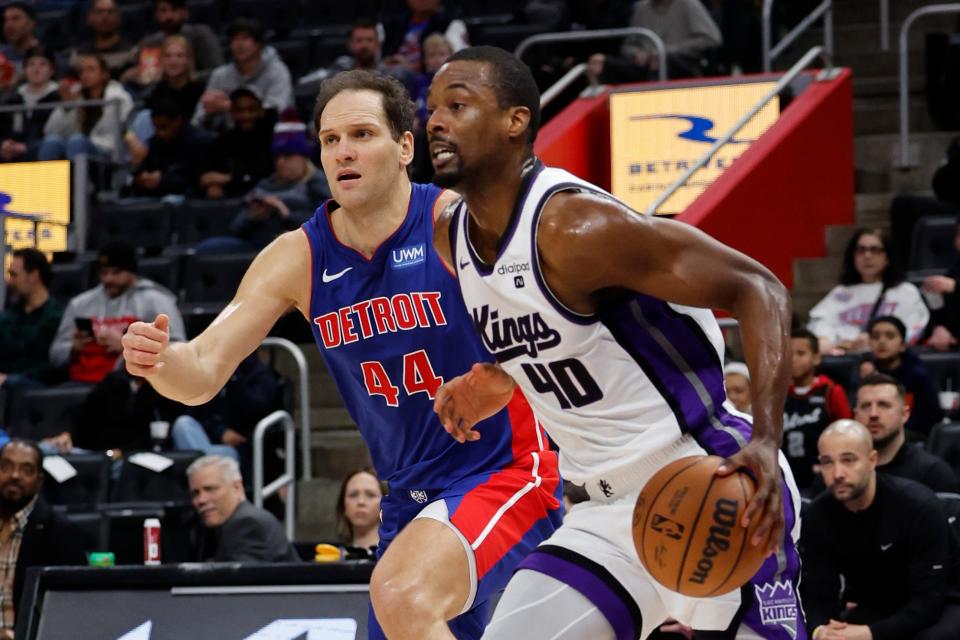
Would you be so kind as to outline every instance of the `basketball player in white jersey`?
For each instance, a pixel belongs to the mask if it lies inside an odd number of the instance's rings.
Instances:
[[[683,223],[639,215],[604,191],[564,171],[545,167],[531,152],[539,121],[539,93],[528,69],[512,55],[492,47],[474,47],[454,54],[434,77],[428,100],[430,149],[438,184],[456,188],[464,198],[444,215],[450,231],[437,247],[455,265],[464,300],[480,335],[499,365],[479,365],[442,387],[434,404],[446,429],[461,442],[484,436],[470,427],[506,400],[515,383],[520,385],[546,430],[559,445],[563,477],[584,486],[592,499],[573,508],[558,531],[523,561],[507,588],[483,638],[563,639],[644,638],[670,617],[698,630],[698,637],[799,639],[807,636],[795,590],[798,575],[799,497],[780,450],[783,409],[789,374],[789,295],[765,267]],[[631,515],[638,492],[654,472],[673,459],[705,453],[726,457],[720,476],[746,466],[758,483],[742,524],[759,518],[759,528],[751,542],[770,553],[758,575],[741,590],[708,599],[683,597],[656,584],[641,566],[631,541]],[[740,322],[751,379],[753,425],[726,402],[722,383],[723,341],[711,308],[728,309]]]

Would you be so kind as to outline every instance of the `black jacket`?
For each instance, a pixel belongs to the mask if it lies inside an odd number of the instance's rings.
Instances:
[[[248,501],[242,501],[228,520],[216,530],[207,530],[202,538],[198,556],[199,561],[232,562],[299,562],[300,558],[291,542],[287,540],[283,528],[272,514],[256,507]]]
[[[134,185],[133,191],[136,195],[145,196],[160,197],[171,194],[189,195],[198,190],[200,177],[205,168],[208,156],[215,142],[212,135],[194,127],[185,119],[185,123],[179,135],[170,140],[162,140],[154,136],[150,138],[148,153],[135,173],[159,171],[161,175],[160,181],[156,189],[150,190]]]
[[[36,566],[69,565],[82,565],[86,563],[84,551],[82,547],[80,533],[61,515],[53,510],[44,500],[42,496],[38,496],[37,501],[28,519],[23,535],[14,575],[14,606],[16,611],[19,607],[27,569]]]

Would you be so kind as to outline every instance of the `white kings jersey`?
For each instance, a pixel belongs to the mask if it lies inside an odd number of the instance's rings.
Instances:
[[[562,191],[589,191],[613,199],[612,195],[560,169],[547,168],[537,160],[525,174],[520,194],[493,266],[484,265],[471,245],[467,233],[469,214],[464,203],[458,203],[451,226],[451,245],[465,304],[486,347],[521,387],[539,419],[559,447],[561,474],[568,480],[583,484],[629,465],[690,433],[708,453],[729,457],[750,439],[750,424],[725,410],[722,366],[724,345],[721,333],[711,311],[672,304],[634,292],[588,316],[567,309],[549,290],[540,272],[537,239],[539,217],[550,196]]]

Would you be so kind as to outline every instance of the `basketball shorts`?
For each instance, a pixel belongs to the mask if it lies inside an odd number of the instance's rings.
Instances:
[[[460,615],[449,622],[452,633],[459,639],[479,639],[489,618],[489,600],[503,590],[519,562],[559,527],[563,519],[562,492],[556,453],[548,449],[532,452],[509,468],[467,478],[444,490],[390,488],[390,493],[383,498],[378,557],[382,556],[398,533],[414,518],[431,518],[446,524],[461,541],[467,554],[470,568],[470,594]],[[368,625],[370,638],[385,638],[371,610]]]
[[[613,628],[618,640],[645,638],[669,617],[702,631],[719,631],[747,627],[761,637],[774,640],[798,640],[806,637],[797,591],[800,563],[796,545],[799,538],[799,516],[800,498],[785,458],[780,454],[781,473],[784,485],[785,537],[777,554],[768,558],[751,582],[742,589],[709,598],[695,598],[681,595],[662,586],[651,577],[638,558],[632,538],[632,514],[640,490],[657,470],[672,460],[707,453],[691,436],[685,436],[674,444],[632,465],[630,490],[609,499],[601,495],[576,505],[567,513],[563,526],[521,563],[518,569],[528,569],[548,575],[575,588],[601,611]]]

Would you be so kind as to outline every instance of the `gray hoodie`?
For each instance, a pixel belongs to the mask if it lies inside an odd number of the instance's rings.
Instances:
[[[136,319],[151,322],[160,312],[170,317],[170,337],[172,341],[185,341],[185,329],[174,294],[160,285],[146,278],[138,277],[134,285],[115,298],[110,298],[103,286],[99,285],[76,296],[69,302],[50,348],[49,357],[54,366],[61,367],[71,363],[72,342],[76,318],[91,318],[96,332],[103,326],[122,331],[128,324]],[[71,368],[71,379],[83,379],[75,377],[73,369],[78,363],[74,362]],[[79,360],[84,360],[82,353]]]

